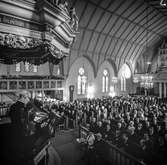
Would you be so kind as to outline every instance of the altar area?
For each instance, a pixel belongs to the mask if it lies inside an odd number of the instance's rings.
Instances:
[[[155,74],[154,75],[154,93],[155,93],[161,98],[166,98],[167,96],[167,40],[164,40],[160,46],[158,50],[158,57],[157,70]]]

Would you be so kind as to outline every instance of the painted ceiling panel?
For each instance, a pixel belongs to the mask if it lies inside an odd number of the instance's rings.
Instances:
[[[163,33],[167,26],[167,23],[164,19],[164,21],[158,24],[157,23],[155,27],[153,26],[154,29],[153,30],[158,34],[159,32],[162,36],[163,34]]]
[[[125,14],[124,13],[125,17],[127,17],[129,20],[134,21],[134,19],[136,19],[140,17],[141,13],[145,12],[146,8],[146,7],[142,2],[142,4],[134,8],[133,11],[129,10],[127,10]]]
[[[98,42],[96,46],[95,52],[100,52],[102,45],[103,47],[103,42],[105,38],[105,35],[100,35],[99,41]]]
[[[132,62],[136,61],[140,54],[141,55],[142,54],[144,50],[143,50],[141,46],[138,50],[137,54],[134,54],[132,59],[131,57]]]
[[[92,14],[95,9],[95,7],[93,5],[89,4],[84,12],[84,14],[80,21],[80,26],[84,27],[87,26],[87,25]]]
[[[74,49],[78,49],[82,38],[83,33],[83,29],[80,29],[80,31],[78,35],[77,34],[76,42],[74,42],[73,47]]]
[[[112,29],[111,28],[110,35],[112,36],[116,35],[116,34],[120,29],[121,27],[124,22],[124,20],[123,19],[119,17],[117,23],[116,21],[116,25],[115,23]]]
[[[115,0],[113,4],[111,4],[110,8],[109,6],[109,11],[113,12],[117,10],[119,8],[120,8],[121,5],[123,5],[123,1],[128,1],[126,0],[118,0],[120,1],[117,0],[116,1]]]
[[[98,4],[98,1],[100,0],[89,0],[92,2],[96,4]]]
[[[128,43],[126,45],[126,49],[125,47],[124,51],[121,56],[120,63],[123,63],[125,59],[126,56],[125,56],[131,48],[132,46],[132,44]]]
[[[106,39],[105,43],[104,43],[101,51],[104,55],[108,47],[110,42],[112,39],[113,38],[108,36]]]
[[[107,33],[111,30],[112,27],[115,23],[118,18],[118,16],[112,15],[112,17],[104,29],[105,30],[102,32]]]
[[[134,23],[129,22],[130,25],[125,29],[124,33],[120,34],[123,35],[120,37],[127,40],[127,36],[135,29],[136,25],[132,24]]]
[[[88,49],[88,51],[93,51],[94,48],[96,44],[98,36],[99,36],[99,33],[94,32],[89,46]]]
[[[105,58],[104,60],[104,54],[101,54],[100,57],[99,61],[99,65],[100,65],[104,62]]]
[[[98,66],[98,53],[94,53],[93,56],[93,60],[96,66],[96,68],[98,68],[97,64]]]
[[[139,25],[142,21],[146,21],[146,10],[140,12],[138,17],[134,20],[134,23],[138,23]]]
[[[148,28],[151,29],[151,30],[156,32],[158,28],[159,29],[163,27],[164,25],[165,27],[166,22],[167,23],[165,18],[164,20],[160,18],[155,22],[154,23],[151,27],[152,28]]]
[[[105,12],[104,17],[106,19],[101,19],[96,28],[97,31],[100,32],[101,32],[104,27],[106,24],[107,22],[108,24],[108,19],[110,19],[111,15],[109,12]],[[111,19],[112,19],[112,18],[111,17]]]
[[[72,50],[71,52],[70,59],[70,65],[72,65],[75,60],[76,60],[78,56],[78,52],[76,50]]]
[[[131,42],[131,40],[136,33],[137,33],[139,29],[140,28],[135,26],[133,30],[133,32],[132,30],[130,34],[129,32],[129,34],[126,39],[126,40]]]
[[[126,43],[122,42],[120,47],[116,53],[117,54],[116,58],[117,56],[116,60],[120,61],[122,57],[122,55],[125,49],[126,45]]]
[[[129,4],[132,3],[130,2],[134,0],[126,0],[124,4],[119,7],[117,11],[116,9],[116,13],[120,15],[121,15],[121,13],[125,12],[126,9],[127,11],[127,7],[129,10]]]
[[[116,43],[118,40],[116,38],[112,38],[111,42],[108,47],[106,54],[109,54],[111,58],[112,55],[113,54],[111,54],[114,49],[114,47]]]
[[[147,43],[147,49],[155,44],[163,37],[167,34],[167,16],[165,16],[167,13],[167,8],[163,11],[162,7],[159,7],[159,2],[154,5],[151,3],[159,0],[148,0],[148,4],[145,0],[102,0],[104,1],[96,0],[70,0],[72,1],[76,1],[75,5],[78,16],[80,20],[79,23],[79,30],[80,34],[78,36],[77,42],[73,45],[73,49],[76,50],[78,55],[88,54],[97,68],[102,61],[107,58],[114,59],[118,68],[127,60],[130,61],[135,62],[139,57],[143,58],[143,54],[145,50],[146,46],[146,33],[148,34]],[[71,57],[74,58],[73,56],[71,53]],[[135,66],[134,62],[133,64],[131,65]]]
[[[141,45],[146,43],[147,42],[149,37],[148,32],[144,31],[141,31],[135,35],[137,35],[137,37],[135,41],[136,43],[140,43]]]
[[[96,28],[96,24],[99,23],[99,19],[101,15],[104,11],[101,9],[96,9],[96,10],[92,18],[90,18],[90,22],[88,26],[89,29],[95,29]]]
[[[126,30],[127,28],[128,30],[129,25],[130,25],[128,21],[124,21],[124,22],[121,27],[119,31],[115,36],[118,38],[120,38],[124,39],[122,35]]]
[[[86,31],[84,37],[83,42],[82,40],[81,50],[86,50],[87,44],[90,42],[88,42],[92,32],[90,31]]]
[[[140,48],[140,46],[136,46],[134,44],[128,53],[125,57],[125,60],[133,60],[133,54],[134,56],[133,52],[137,49],[138,51]],[[141,46],[141,48],[142,48],[142,47]],[[144,47],[144,49],[145,49],[145,48]]]
[[[122,43],[122,41],[118,40],[118,41],[115,45],[114,49],[112,51],[112,56],[113,56],[115,60],[120,58],[119,57],[118,51],[120,50]]]
[[[109,5],[110,1],[108,0],[102,0],[102,3],[99,5],[103,8],[105,8]],[[111,0],[113,1],[115,0]]]
[[[86,4],[85,1],[82,0],[80,1],[77,0],[76,2],[75,9],[76,7],[76,12],[79,19],[79,20],[82,18],[80,18]]]

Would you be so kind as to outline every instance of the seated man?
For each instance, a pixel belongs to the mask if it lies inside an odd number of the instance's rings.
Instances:
[[[109,151],[109,147],[107,143],[102,139],[102,136],[99,132],[96,136],[95,147],[94,151],[95,149],[96,164],[97,165],[106,165],[110,163],[108,163]]]
[[[86,142],[86,147],[85,151],[84,158],[83,158],[87,165],[91,165],[95,164],[95,153],[94,149],[95,137],[93,133],[91,132],[90,131],[86,139],[85,144]]]
[[[103,136],[105,136],[103,138],[108,141],[112,141],[113,139],[114,133],[113,133],[109,124],[107,124],[106,129]]]

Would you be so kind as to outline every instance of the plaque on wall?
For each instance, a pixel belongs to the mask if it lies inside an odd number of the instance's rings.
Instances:
[[[10,81],[9,84],[9,89],[13,89],[11,90],[17,89],[17,81]]]
[[[7,89],[7,81],[0,81],[0,90],[4,90]]]
[[[43,84],[43,88],[49,88],[49,81],[44,81]]]
[[[56,81],[51,81],[51,88],[56,88]]]
[[[36,88],[42,88],[42,81],[36,81]]]
[[[26,89],[26,81],[19,81],[19,89]]]
[[[34,81],[28,81],[28,89],[33,89],[34,87]]]

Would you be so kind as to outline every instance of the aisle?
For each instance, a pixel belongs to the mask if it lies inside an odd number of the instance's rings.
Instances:
[[[67,131],[56,133],[55,139],[54,137],[52,141],[53,147],[57,152],[61,158],[62,162],[62,165],[84,165],[82,161],[80,161],[81,158],[83,153],[82,152],[79,145],[76,141],[77,136],[77,132],[73,130],[68,130],[70,131]]]

